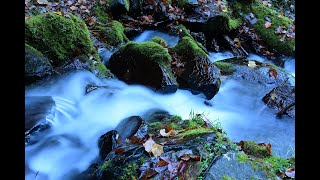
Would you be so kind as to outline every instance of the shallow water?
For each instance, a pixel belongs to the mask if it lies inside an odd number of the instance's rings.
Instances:
[[[294,120],[289,118],[280,119],[276,119],[274,110],[268,108],[262,103],[261,97],[271,89],[244,81],[228,79],[223,81],[220,90],[216,96],[210,102],[214,106],[210,107],[204,104],[204,94],[192,95],[188,90],[178,90],[175,94],[166,95],[158,94],[142,86],[136,85],[128,85],[118,80],[101,80],[97,78],[92,74],[88,72],[76,72],[48,85],[26,90],[26,96],[53,96],[57,106],[57,112],[55,116],[53,125],[50,132],[43,136],[41,141],[35,144],[26,146],[25,150],[26,156],[26,164],[30,170],[26,174],[26,179],[34,179],[35,174],[39,171],[37,178],[44,179],[68,179],[67,174],[71,172],[79,172],[85,170],[98,155],[97,139],[103,134],[112,129],[124,118],[134,115],[143,115],[143,113],[151,109],[158,108],[165,110],[175,115],[181,115],[184,119],[188,118],[191,110],[197,113],[204,113],[211,121],[219,121],[231,139],[235,141],[246,140],[255,140],[259,142],[272,143],[272,147],[273,153],[284,156],[288,156],[294,154]],[[110,87],[98,89],[85,95],[85,86],[89,83],[94,83],[98,85]]]
[[[150,41],[153,37],[157,36],[163,38],[166,42],[168,46],[174,46],[178,43],[179,39],[177,36],[168,35],[167,33],[159,32],[161,31],[151,30],[147,30],[140,34],[131,41],[140,42]]]

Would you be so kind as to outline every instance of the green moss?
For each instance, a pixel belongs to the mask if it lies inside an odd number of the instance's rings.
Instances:
[[[216,66],[217,66],[221,73],[221,74],[226,75],[232,74],[232,73],[236,71],[231,63],[225,62],[215,61],[217,62],[212,63]]]
[[[94,29],[99,31],[100,33],[100,37],[104,39],[105,41],[104,43],[108,45],[109,46],[118,46],[124,43],[129,41],[125,34],[124,33],[124,28],[120,22],[116,21],[112,21],[112,22],[99,26],[95,26]]]
[[[136,163],[132,163],[128,164],[123,170],[123,172],[122,176],[119,177],[120,180],[136,179],[137,176],[138,178],[139,165]]]
[[[176,123],[169,123],[171,124],[167,125],[173,129],[177,130],[181,130],[183,128],[181,126]]]
[[[164,66],[166,66],[168,67],[171,60],[171,57],[167,49],[158,44],[154,42],[142,42],[140,43],[130,42],[125,45],[126,46],[121,47],[119,51],[126,51],[129,49],[134,52],[146,57],[148,57],[149,60],[156,62]]]
[[[106,160],[102,166],[101,165],[99,169],[102,171],[103,171],[111,167],[113,162],[112,160],[108,160],[107,162]]]
[[[246,154],[240,153],[238,154],[236,154],[237,161],[241,163],[246,162],[250,161],[249,160],[249,158]]]
[[[203,50],[203,49],[199,47],[195,40],[192,40],[194,39],[187,36],[186,36],[181,39],[180,39],[178,43],[174,48],[174,49],[179,55],[183,55],[189,57],[195,57],[195,59],[206,57],[207,57],[207,55]]]
[[[177,4],[180,8],[181,7],[185,6],[188,2],[188,0],[177,0]]]
[[[227,175],[224,175],[222,178],[222,180],[236,180],[236,179],[231,177]]]
[[[258,145],[256,142],[252,141],[244,141],[244,143],[242,149],[247,155],[251,155],[255,157],[266,157],[270,156],[270,155],[267,150],[266,146]]]
[[[229,27],[231,30],[236,29],[242,24],[242,19],[238,18],[232,19],[231,17],[229,20]]]
[[[83,54],[89,54],[91,50],[93,45],[90,37],[88,29],[83,21],[77,17],[71,14],[68,14],[69,18],[52,13],[35,16],[26,20],[25,23],[25,40],[26,42],[40,51],[50,59],[53,60],[54,65],[60,65],[66,60],[73,57],[75,51],[79,51]]]
[[[150,122],[149,127],[155,127],[163,125],[161,122],[153,122],[155,123],[151,123]]]
[[[166,45],[167,44],[165,40],[163,38],[156,36],[152,38],[151,41],[156,43],[159,44],[164,43]]]
[[[182,121],[182,117],[180,116],[175,115],[170,118],[170,119],[174,121],[175,122],[177,122]]]
[[[93,7],[93,10],[96,16],[98,21],[104,23],[106,23],[109,18],[107,12],[109,11],[109,7],[108,2],[110,0],[107,0],[106,4],[102,5],[101,5],[99,1],[96,2]]]
[[[294,49],[295,43],[294,39],[290,40],[285,39],[283,42],[280,41],[281,35],[274,34],[278,26],[284,27],[284,29],[288,29],[292,23],[290,19],[286,17],[279,17],[279,13],[275,10],[267,7],[263,5],[260,3],[256,3],[256,4],[252,6],[252,10],[258,20],[257,21],[254,25],[256,31],[261,37],[263,39],[267,46],[285,55],[294,56]],[[271,18],[271,25],[269,28],[265,28],[265,22],[264,18],[267,17]]]
[[[25,43],[25,54],[34,54],[42,58],[44,58],[44,55],[40,52],[31,46]]]
[[[211,129],[203,128],[197,128],[199,129],[194,129],[183,132],[177,135],[178,137],[189,136],[196,136],[206,133],[210,133],[215,132]]]

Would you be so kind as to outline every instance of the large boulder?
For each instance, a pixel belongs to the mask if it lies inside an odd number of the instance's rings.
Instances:
[[[89,31],[86,25],[82,20],[75,16],[71,14],[66,14],[65,16],[61,16],[55,13],[49,13],[36,16],[26,19],[25,24],[25,42],[41,52],[48,57],[52,61],[53,65],[60,65],[70,58],[75,57],[82,54],[87,55],[91,54],[93,46],[92,42],[90,38]]]
[[[117,17],[123,14],[127,14],[125,13],[129,12],[130,6],[130,1],[128,0],[110,0],[109,3],[109,7],[111,12],[114,17]]]
[[[281,85],[272,89],[271,91],[264,96],[262,100],[266,104],[270,107],[277,110],[277,116],[280,117],[283,115],[287,115],[290,117],[295,118],[295,88],[296,87],[285,84],[286,85]]]
[[[219,90],[221,82],[220,78],[220,73],[217,67],[212,63],[210,61],[207,54],[198,45],[190,36],[183,37],[173,49],[176,57],[176,61],[171,64],[175,64],[171,67],[176,74],[178,83],[179,83],[179,87],[183,88],[187,88],[191,90],[193,94],[198,94],[202,92],[206,97],[208,99],[212,99],[216,94]]]
[[[151,87],[159,92],[166,93],[172,93],[176,91],[178,87],[178,85],[172,72],[171,71],[170,64],[171,58],[169,54],[167,49],[158,44],[154,42],[144,42],[140,43],[130,42],[124,46],[120,48],[117,52],[112,55],[108,63],[108,66],[113,74],[115,74],[119,79],[124,81],[130,84],[142,84]]]
[[[25,81],[27,85],[42,79],[45,77],[50,75],[53,74],[53,69],[49,61],[46,57],[42,56],[44,55],[32,47],[27,44],[25,44]]]

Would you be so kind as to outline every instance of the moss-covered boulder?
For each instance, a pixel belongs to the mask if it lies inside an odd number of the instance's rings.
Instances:
[[[168,45],[167,44],[166,41],[162,38],[158,36],[156,36],[152,38],[151,41],[161,45],[164,46]]]
[[[160,92],[165,93],[172,93],[176,91],[178,86],[175,77],[171,71],[170,64],[171,58],[169,54],[167,49],[160,45],[154,42],[144,42],[140,43],[130,42],[121,48],[111,56],[108,66],[112,72],[120,79],[130,84],[142,84],[150,87]]]
[[[176,57],[174,64],[172,68],[176,75],[178,83],[179,83],[179,87],[184,88],[191,89],[192,93],[197,94],[203,92],[207,99],[212,99],[216,94],[219,90],[221,82],[219,76],[220,78],[220,73],[217,67],[212,63],[210,61],[207,55],[197,44],[192,38],[186,36],[179,40],[178,44],[173,48],[174,53],[173,57]]]
[[[57,14],[53,13],[46,14],[35,16],[26,20],[25,23],[25,41],[48,57],[49,59],[53,61],[53,65],[60,65],[68,59],[80,54],[89,54],[91,51],[93,46],[90,37],[88,29],[83,21],[77,17],[71,14],[67,14],[66,16],[61,16]]]
[[[130,1],[128,0],[110,0],[109,3],[109,7],[111,12],[114,17],[117,17],[123,14],[127,14],[125,13],[129,12],[130,6]]]
[[[32,47],[27,44],[25,44],[25,80],[27,85],[31,83],[35,82],[44,78],[52,74],[53,73],[53,69],[48,59],[41,53]]]
[[[108,48],[117,47],[129,41],[125,34],[124,33],[124,28],[120,22],[116,21],[114,21],[104,24],[95,26],[93,30],[98,31],[97,37],[101,42],[105,43]]]

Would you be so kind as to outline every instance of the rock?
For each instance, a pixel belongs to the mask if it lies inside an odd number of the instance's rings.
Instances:
[[[270,107],[277,110],[277,116],[280,117],[283,115],[287,115],[290,117],[295,118],[295,87],[287,84],[283,85],[281,85],[277,87],[274,88],[262,98],[263,102],[269,106]]]
[[[82,54],[89,56],[93,48],[92,42],[90,38],[89,31],[86,25],[82,20],[75,16],[71,14],[66,14],[64,17],[54,13],[41,14],[43,15],[34,16],[26,20],[25,25],[25,42],[41,52],[51,60],[53,66],[58,66],[62,64],[67,60],[73,57],[78,56]]]
[[[53,69],[49,61],[46,57],[42,56],[44,55],[32,47],[26,44],[25,45],[25,79],[26,85],[28,85],[35,82],[40,80],[52,74],[53,74]]]
[[[142,11],[142,6],[143,0],[130,0],[130,5],[129,14],[133,16],[134,17],[141,15]]]
[[[166,111],[159,109],[152,109],[146,112],[141,116],[144,121],[148,123],[152,123],[161,121],[165,118],[169,118],[173,115],[171,115]]]
[[[118,17],[121,15],[128,13],[130,8],[130,1],[128,0],[110,0],[109,3],[109,7],[111,12],[113,16],[117,18]]]
[[[176,62],[174,62],[174,67],[172,64],[172,68],[175,73],[180,88],[185,88],[190,89],[192,93],[196,94],[203,93],[209,100],[213,98],[219,90],[221,82],[219,76],[220,78],[220,73],[217,67],[212,63],[210,61],[207,54],[200,48],[194,40],[187,36],[179,40],[178,44],[172,49],[177,54]]]
[[[119,142],[119,134],[116,130],[112,130],[104,134],[100,137],[98,141],[99,153],[100,157],[102,160],[113,150],[117,148],[120,143]]]
[[[119,134],[122,142],[124,143],[126,139],[129,139],[137,132],[141,125],[143,120],[138,116],[132,116],[123,120],[119,123],[115,129]]]
[[[156,43],[152,42],[144,42],[140,43],[130,42],[121,48],[111,56],[108,66],[112,72],[120,79],[130,84],[142,84],[150,87],[161,93],[173,93],[178,89],[178,85],[172,72],[171,71],[170,64],[171,58],[169,54],[167,49]]]
[[[194,32],[190,32],[191,36],[195,39],[194,40],[200,43],[205,47],[206,47],[206,38],[204,33],[202,32],[197,32],[199,33]]]
[[[126,27],[124,30],[124,32],[127,38],[132,38],[143,32],[143,28],[139,26],[135,27]]]
[[[25,137],[26,143],[33,142],[37,141],[37,136],[45,130],[49,128],[51,124],[49,121],[51,120],[52,121],[55,115],[55,103],[51,96],[26,96],[25,99]],[[35,140],[32,139],[34,138]]]
[[[210,168],[206,176],[205,180],[212,180],[225,179],[224,176],[227,176],[233,179],[267,179],[267,178],[264,173],[259,169],[260,170],[255,170],[255,168],[249,162],[245,162],[243,163],[238,161],[237,158],[237,154],[242,154],[238,152],[228,152],[222,156],[217,159]]]
[[[129,41],[125,34],[124,33],[124,28],[120,22],[116,21],[113,21],[106,24],[93,26],[95,27],[92,28],[100,33],[95,36],[102,42],[106,44],[104,45],[108,48],[106,49],[116,48],[120,46]]]

